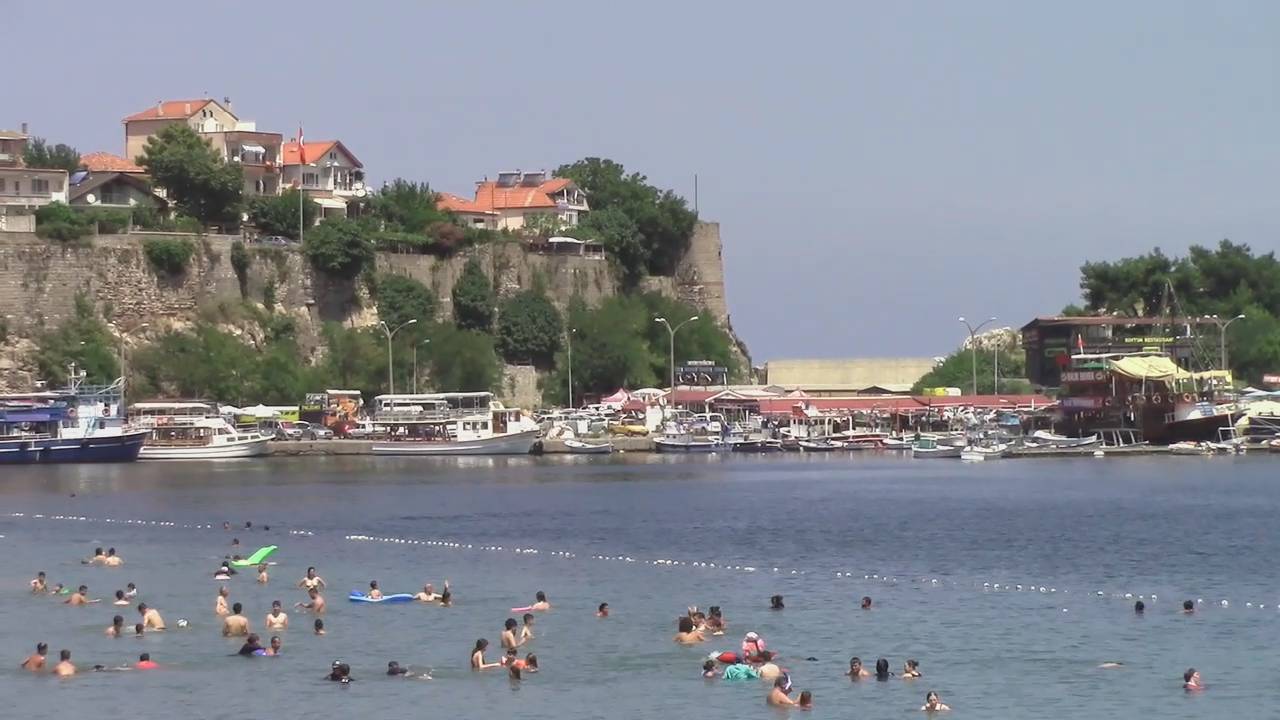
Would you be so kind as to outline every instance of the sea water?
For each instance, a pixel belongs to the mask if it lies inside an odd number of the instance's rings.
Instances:
[[[764,458],[643,456],[482,459],[301,458],[233,462],[6,468],[0,478],[0,635],[9,716],[264,718],[275,717],[627,718],[770,717],[763,684],[702,680],[699,667],[707,652],[738,648],[746,631],[760,632],[800,688],[815,693],[814,717],[914,717],[928,689],[938,690],[957,718],[1188,718],[1268,715],[1279,653],[1271,641],[1280,627],[1276,465],[1269,457],[1010,460],[977,464],[834,454]],[[224,554],[279,544],[265,588],[245,569],[227,584],[258,632],[273,599],[283,601],[292,618],[281,658],[236,658],[240,640],[221,638],[212,576]],[[502,672],[471,673],[467,661],[476,638],[490,639],[489,660],[498,659],[502,622],[542,589],[554,610],[538,616],[532,644],[543,670],[515,685]],[[146,651],[163,667],[155,672],[89,673],[62,681],[13,669],[38,641],[49,642],[51,665],[64,647],[81,668],[127,664]],[[169,631],[111,640],[102,633],[118,611],[132,627],[137,611],[110,605],[113,593],[131,580],[168,621]],[[452,582],[454,607],[354,604],[344,598],[375,578],[388,594]],[[675,620],[690,605],[723,607],[729,632],[694,648],[674,645]],[[295,585],[310,564],[328,581],[327,636],[312,635],[311,618],[290,608],[305,597]],[[79,609],[27,593],[27,582],[39,569],[70,587],[85,583],[104,603]],[[842,675],[854,654],[870,667],[883,656],[897,673],[907,657],[921,661],[922,680],[852,683]],[[95,546],[116,547],[127,563],[118,569],[80,565]],[[387,678],[387,661],[433,671],[431,682]],[[351,664],[356,682],[344,687],[322,680],[335,658]],[[1183,670],[1199,668],[1210,689],[1194,696],[1179,689]],[[785,595],[785,611],[768,610],[773,594]],[[613,608],[608,620],[593,616],[600,601]],[[1196,614],[1181,614],[1183,599],[1197,601]],[[857,609],[863,595],[873,597],[873,610]],[[1131,607],[1140,597],[1148,609],[1139,618]]]

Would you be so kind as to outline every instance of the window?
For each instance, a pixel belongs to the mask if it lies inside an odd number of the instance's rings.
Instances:
[[[109,184],[101,187],[100,192],[101,204],[106,205],[125,205],[129,204],[129,196],[128,191],[118,185]]]
[[[13,193],[15,195],[21,195],[21,180],[14,180]]]
[[[46,179],[34,178],[31,182],[32,190],[33,194],[42,195],[49,194],[49,181]]]
[[[303,176],[302,185],[309,187],[315,187],[319,186],[319,174],[314,172],[304,172],[302,178]]]
[[[328,155],[328,159],[332,161],[336,161],[337,159],[337,155],[335,151],[331,151]]]

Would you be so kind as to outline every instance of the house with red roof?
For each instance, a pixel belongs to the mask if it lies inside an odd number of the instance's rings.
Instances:
[[[295,139],[283,145],[282,180],[284,187],[294,188],[301,187],[302,191],[321,207],[321,217],[344,217],[347,213],[347,203],[367,196],[364,167],[360,160],[339,140],[308,141],[304,140],[301,147]]]
[[[280,191],[280,168],[282,137],[281,133],[259,132],[254,122],[241,120],[232,112],[229,97],[220,102],[206,98],[202,99],[160,101],[154,106],[128,116],[123,121],[125,128],[125,159],[135,163],[142,154],[147,140],[165,127],[177,123],[185,123],[207,140],[226,162],[239,164],[243,167],[245,195],[277,195]]]
[[[575,226],[589,210],[586,195],[571,179],[550,177],[546,171],[525,172],[517,170],[499,172],[496,180],[486,179],[477,183],[474,201],[467,201],[454,195],[442,194],[438,202],[439,207],[469,219],[474,226],[516,230],[545,221],[562,226]]]

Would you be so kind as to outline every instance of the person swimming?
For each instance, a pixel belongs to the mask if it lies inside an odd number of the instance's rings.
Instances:
[[[397,661],[390,661],[388,664],[388,668],[386,674],[389,676],[408,676],[408,670],[400,665]]]
[[[673,640],[679,644],[686,645],[699,643],[706,641],[701,632],[696,631],[693,620],[690,617],[684,616],[678,620],[678,631]]]
[[[368,583],[370,588],[367,597],[371,599],[378,600],[383,598],[383,593],[379,588],[377,580],[373,580]]]
[[[1195,611],[1195,603],[1191,600],[1185,600],[1182,606],[1184,614],[1193,614]]]
[[[845,674],[853,680],[858,680],[866,677],[870,677],[871,673],[864,668],[860,658],[856,656],[850,659],[849,666],[849,671]]]
[[[289,620],[288,616],[282,609],[281,601],[277,600],[272,602],[271,610],[265,620],[265,625],[266,629],[274,631],[287,630]]]
[[[742,654],[745,661],[750,663],[759,662],[761,655],[766,649],[765,641],[755,632],[747,632],[741,645]]]
[[[519,639],[520,644],[526,643],[534,639],[533,627],[535,616],[530,613],[525,613],[522,618],[522,624]]]
[[[81,606],[97,602],[97,600],[90,600],[87,596],[87,585],[80,585],[74,593],[73,592],[63,604],[74,606]]]
[[[228,563],[224,562],[213,575],[213,579],[218,580],[231,580],[231,570]]]
[[[103,548],[99,547],[94,550],[93,556],[80,562],[83,564],[89,565],[96,564],[104,564],[106,559]]]
[[[45,667],[48,648],[46,643],[41,642],[37,644],[35,653],[29,656],[21,664],[19,668],[33,672],[41,672]]]
[[[904,664],[901,676],[903,680],[910,679],[914,679],[922,677],[922,674],[919,670],[919,664],[917,660],[913,659],[908,659]]]
[[[537,591],[535,594],[535,602],[529,609],[536,612],[543,612],[551,609],[551,605],[548,601],[545,592],[541,591]]]
[[[415,600],[426,603],[430,603],[438,601],[440,596],[434,592],[433,586],[430,584],[423,585],[423,590],[415,595]]]
[[[106,557],[102,563],[104,566],[111,567],[121,567],[124,563],[122,558],[116,554],[116,549],[113,547],[108,549]]]
[[[877,681],[888,681],[893,675],[890,670],[890,666],[888,660],[884,658],[879,658],[876,663],[875,675]]]
[[[517,639],[515,631],[518,626],[517,621],[513,618],[508,618],[504,624],[504,629],[501,635],[501,644],[504,649],[513,650],[523,643]]]
[[[125,598],[132,599],[136,597],[138,593],[138,590],[136,586],[133,582],[129,582],[126,586],[125,594]]]
[[[1139,615],[1143,615],[1145,611],[1145,603],[1141,600],[1137,600],[1134,605],[1134,610],[1135,614]]]
[[[812,709],[813,704],[812,701],[812,694],[808,689],[800,693],[797,704],[801,709],[806,710]]]
[[[141,653],[137,662],[134,667],[139,670],[147,670],[156,669],[160,666],[151,659],[150,653]]]
[[[145,633],[145,627],[143,623],[137,623],[134,627],[134,634],[135,638],[142,638]]]
[[[1189,668],[1183,675],[1184,682],[1183,689],[1189,692],[1194,692],[1201,691],[1205,689],[1200,673],[1194,668]]]
[[[447,580],[446,582],[443,591],[440,596],[439,600],[441,607],[450,607],[452,603],[452,592]]]
[[[484,670],[501,667],[502,662],[486,663],[484,659],[484,652],[490,643],[485,639],[481,638],[476,641],[471,657],[470,664],[472,670]]]
[[[316,575],[316,567],[308,567],[304,578],[300,580],[297,586],[305,590],[322,590],[327,586],[322,577]]]
[[[926,693],[925,703],[919,710],[927,712],[948,711],[952,708],[942,702],[937,692],[931,690]]]
[[[60,650],[60,657],[59,662],[53,667],[52,674],[63,677],[75,675],[77,670],[75,665],[71,662],[71,651],[66,649]]]
[[[242,604],[238,602],[232,606],[232,614],[225,617],[223,621],[222,634],[225,637],[250,635],[250,628],[248,619],[242,613]]]
[[[224,585],[219,588],[217,596],[215,600],[215,614],[221,617],[225,617],[230,614],[227,599],[229,596],[229,589]]]
[[[609,604],[606,602],[600,604],[596,613],[596,617],[601,618],[605,618],[609,617],[609,610],[610,612]]]
[[[702,668],[702,677],[705,679],[716,679],[719,675],[715,660],[708,659],[704,661]]]
[[[34,594],[42,594],[48,592],[46,573],[43,571],[39,571],[34,579],[30,580],[30,592]]]
[[[785,607],[782,595],[773,595],[770,599],[770,610],[783,610]]]
[[[705,621],[705,628],[714,635],[723,635],[727,626],[724,620],[723,615],[719,606],[710,606]]]
[[[772,651],[764,650],[759,653],[755,660],[758,664],[757,671],[762,680],[771,681],[785,673],[773,660],[775,655]]]
[[[298,603],[294,606],[303,610],[308,610],[318,615],[325,613],[325,601],[316,587],[312,587],[307,591],[311,602],[303,603]]]
[[[142,617],[142,623],[145,628],[153,630],[162,631],[166,628],[164,621],[160,614],[153,608],[149,608],[145,603],[141,603],[137,606],[137,610]]]
[[[260,644],[260,637],[256,634],[249,634],[237,654],[246,657],[264,655],[264,650]]]
[[[766,699],[767,704],[773,706],[793,706],[798,704],[788,696],[792,686],[789,676],[784,674],[775,679],[772,687]]]
[[[330,674],[325,678],[331,681],[343,683],[349,683],[353,680],[350,675],[350,666],[347,664],[338,660],[334,660],[331,666]]]
[[[258,567],[257,583],[266,585],[269,582],[268,567],[267,563],[261,563]]]
[[[325,635],[326,633],[323,619],[316,618],[314,622],[313,627],[313,631],[314,635]]]
[[[124,630],[124,619],[122,615],[115,615],[113,618],[112,625],[106,629],[105,634],[110,637],[117,638],[122,637]]]
[[[861,609],[866,610],[872,609],[872,598],[869,596],[864,596],[861,600]]]
[[[115,593],[115,599],[112,605],[122,606],[129,605],[130,601],[126,598],[124,590],[117,590]]]

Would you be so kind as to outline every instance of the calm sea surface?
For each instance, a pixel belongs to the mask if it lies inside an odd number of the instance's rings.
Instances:
[[[224,463],[8,468],[0,472],[0,644],[9,717],[158,717],[163,714],[203,718],[327,717],[574,718],[778,717],[764,705],[763,684],[701,681],[700,661],[710,650],[736,649],[745,631],[756,630],[780,653],[798,688],[814,691],[814,717],[914,718],[927,690],[937,689],[958,718],[1190,718],[1272,716],[1280,609],[1275,561],[1280,555],[1280,487],[1271,457],[1021,460],[981,464],[835,455],[760,459],[718,458],[311,459]],[[312,636],[309,617],[294,613],[280,659],[232,657],[240,642],[220,638],[212,574],[235,536],[246,555],[260,545],[279,544],[269,586],[259,587],[247,571],[230,582],[231,600],[243,603],[256,631],[274,598],[290,606],[304,597],[294,584],[312,564],[330,584],[326,637]],[[495,659],[503,620],[545,590],[555,608],[538,619],[533,644],[544,670],[516,687],[499,672],[470,673],[466,663],[475,638],[488,637]],[[77,609],[25,591],[37,570],[106,599],[131,580],[168,621],[170,631],[114,640],[102,635],[116,609],[108,603]],[[160,672],[88,673],[65,682],[13,670],[38,640],[72,651],[80,668],[133,662],[143,650],[164,666]],[[345,594],[377,578],[385,592],[411,592],[449,578],[456,594],[454,608],[348,603]],[[694,649],[673,645],[674,620],[688,605],[722,605],[730,632]],[[908,657],[920,660],[923,680],[850,683],[842,674],[851,656],[888,658],[896,673]],[[128,563],[121,569],[85,568],[78,562],[96,546],[115,546]],[[431,682],[389,679],[382,674],[390,660],[435,671]],[[1194,698],[1180,691],[1180,675],[1189,665],[1200,669],[1210,690]],[[344,687],[321,680],[334,658],[351,663],[357,683]],[[269,531],[222,530],[222,521],[272,526]],[[1178,612],[1186,598],[1203,601],[1192,617]],[[786,611],[767,609],[772,594],[785,595]],[[594,607],[607,600],[615,614],[599,621]],[[856,609],[862,595],[876,599],[873,611]],[[1135,618],[1131,605],[1143,595],[1146,615]]]

